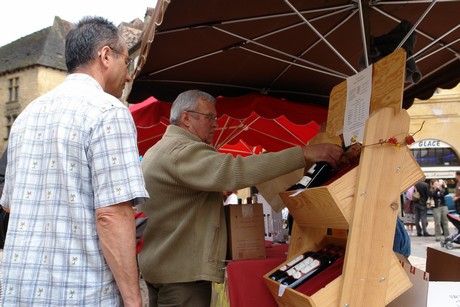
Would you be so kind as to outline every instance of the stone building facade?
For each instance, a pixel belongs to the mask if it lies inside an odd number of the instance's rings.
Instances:
[[[58,17],[55,17],[53,25],[21,38],[7,45],[0,47],[0,155],[4,150],[7,144],[9,132],[12,124],[21,111],[34,99],[44,94],[63,82],[67,74],[64,56],[64,47],[65,35],[73,24]],[[139,52],[141,38],[145,24],[150,20],[152,9],[147,8],[144,20],[136,19],[128,23],[123,21],[118,27],[127,43],[131,57],[135,57]]]
[[[460,84],[454,88],[449,90],[439,89],[429,100],[415,100],[414,104],[410,107],[408,111],[411,120],[410,125],[410,132],[413,133],[421,129],[414,137],[416,141],[411,147],[412,150],[417,149],[419,154],[414,154],[417,159],[425,159],[424,163],[419,162],[428,179],[433,178],[438,178],[449,179],[452,185],[455,172],[460,169]]]
[[[411,118],[410,131],[414,132],[421,128],[424,121],[422,130],[415,135],[417,140],[431,139],[435,138],[450,144],[459,154],[460,150],[460,85],[450,90],[439,89],[429,100],[415,100],[414,104],[409,108],[408,112]]]
[[[64,50],[64,36],[72,24],[56,16],[53,25],[17,40],[7,45],[0,48],[0,151],[3,152],[7,142],[10,129],[13,122],[22,110],[33,100],[37,97],[45,93],[64,80],[66,73],[63,50]]]

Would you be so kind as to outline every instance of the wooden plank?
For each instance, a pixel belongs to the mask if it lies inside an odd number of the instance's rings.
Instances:
[[[399,111],[402,106],[402,98],[404,87],[404,76],[405,70],[406,52],[401,48],[376,63],[373,64],[373,70],[372,91],[370,107],[370,114],[378,109],[388,107],[394,108],[395,112]],[[347,87],[346,81],[343,81],[332,89],[330,96],[326,131],[328,135],[333,136],[340,135],[344,125],[344,117],[346,105]]]
[[[400,188],[400,194],[407,190],[413,185],[424,179],[425,179],[425,175],[409,149],[408,146],[404,146],[401,150],[405,150],[404,156],[406,157],[402,165],[403,179]]]
[[[349,224],[341,207],[337,205],[337,202],[334,198],[334,194],[330,193],[329,189],[325,186],[310,189],[291,198],[292,191],[291,193],[281,193],[280,195],[293,217],[296,223],[301,227],[306,228],[310,227],[317,228],[325,227],[327,228],[348,229]]]
[[[294,223],[290,239],[287,260],[290,260],[303,251],[314,250],[318,250],[318,245],[327,233],[327,228],[318,228],[302,229],[295,223]]]
[[[385,305],[387,305],[399,296],[412,287],[412,284],[410,280],[400,262],[397,256],[393,253],[391,258],[391,262],[392,262],[389,274],[388,285],[387,293],[385,299]]]
[[[392,137],[397,137],[399,141],[403,140],[409,129],[409,116],[404,109],[396,115],[393,108],[384,108],[371,115],[367,123],[358,173],[358,182],[356,192],[353,220],[350,228],[343,274],[343,282],[340,306],[384,306],[387,293],[391,258],[393,254],[392,249],[398,209],[399,192],[401,187],[403,174],[401,170],[408,153],[392,144],[372,145],[378,143],[381,139],[386,140]]]

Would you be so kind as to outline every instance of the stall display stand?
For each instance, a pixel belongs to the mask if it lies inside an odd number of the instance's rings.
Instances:
[[[404,49],[399,49],[373,65],[372,90],[370,106],[370,115],[366,123],[359,165],[325,186],[308,189],[293,197],[291,191],[280,193],[280,197],[293,215],[295,222],[292,232],[287,261],[307,251],[314,251],[331,242],[346,246],[345,255],[342,274],[310,296],[290,288],[280,288],[280,284],[267,277],[278,268],[265,275],[264,279],[269,289],[279,306],[346,307],[385,306],[412,286],[393,249],[393,242],[399,205],[400,194],[419,181],[423,179],[424,175],[405,143],[409,134],[409,117],[406,111],[402,109],[402,101],[406,55]],[[313,139],[313,143],[328,140],[332,143],[337,143],[337,136],[343,128],[347,91],[346,80],[335,87],[331,92],[326,132]],[[341,238],[335,238],[327,234],[327,229],[335,229]]]

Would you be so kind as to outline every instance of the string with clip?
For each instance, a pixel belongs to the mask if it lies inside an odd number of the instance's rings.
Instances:
[[[380,145],[388,144],[393,145],[399,148],[404,145],[410,145],[414,143],[415,141],[414,136],[423,129],[423,128],[425,121],[423,121],[420,128],[418,130],[411,134],[406,135],[403,142],[398,142],[397,136],[404,135],[404,133],[398,134],[385,140],[381,139],[376,143],[364,145],[362,145],[362,147],[366,147]]]

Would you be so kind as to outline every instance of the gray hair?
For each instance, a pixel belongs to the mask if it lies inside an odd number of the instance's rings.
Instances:
[[[199,98],[200,98],[210,102],[214,105],[216,100],[213,96],[205,92],[198,90],[188,90],[178,95],[178,96],[173,103],[170,113],[170,123],[176,126],[179,122],[182,112],[187,111],[193,111],[197,109]]]

